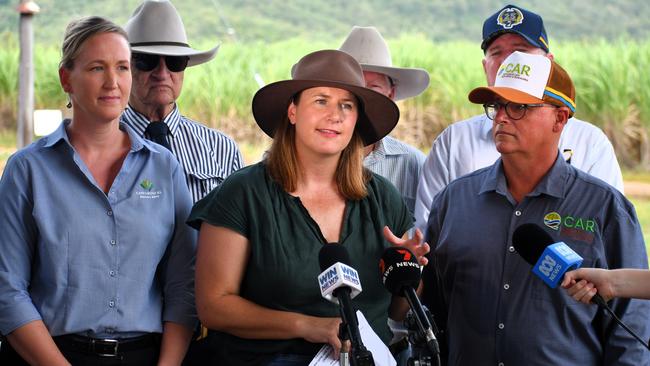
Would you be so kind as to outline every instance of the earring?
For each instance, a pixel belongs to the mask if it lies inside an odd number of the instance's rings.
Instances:
[[[72,106],[70,95],[69,94],[67,95],[68,103],[67,102],[66,106],[69,110]]]

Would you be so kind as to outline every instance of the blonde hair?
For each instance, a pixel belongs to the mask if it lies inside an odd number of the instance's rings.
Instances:
[[[62,57],[58,67],[70,70],[74,67],[74,61],[78,56],[81,51],[81,47],[85,41],[93,35],[105,33],[116,33],[124,37],[128,42],[128,37],[125,31],[121,27],[110,21],[104,18],[96,16],[90,16],[75,20],[69,23],[66,29],[62,46]]]
[[[274,134],[272,146],[267,153],[265,159],[266,168],[272,178],[281,185],[286,192],[296,191],[299,174],[299,170],[295,140],[295,126],[289,122],[289,118],[285,115],[284,120],[278,125]],[[354,200],[359,200],[367,196],[367,190],[366,186],[372,175],[363,165],[363,142],[356,129],[349,143],[342,152],[336,169],[335,178],[339,192],[345,199]],[[293,98],[292,103],[299,104],[299,94]]]

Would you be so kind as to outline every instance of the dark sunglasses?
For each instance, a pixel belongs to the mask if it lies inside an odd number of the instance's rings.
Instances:
[[[164,56],[153,54],[133,53],[132,56],[134,67],[139,70],[147,72],[153,70],[158,66],[161,59],[163,59],[169,71],[174,72],[181,72],[188,66],[189,56]]]

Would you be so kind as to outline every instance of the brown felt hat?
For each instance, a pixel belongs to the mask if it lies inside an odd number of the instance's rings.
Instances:
[[[286,118],[288,106],[294,96],[301,91],[314,87],[333,87],[347,90],[356,96],[360,103],[356,129],[360,135],[365,145],[373,144],[388,134],[397,124],[399,117],[399,110],[396,104],[389,98],[366,87],[361,67],[357,61],[347,53],[336,50],[321,50],[306,55],[295,65],[292,71],[292,79],[272,83],[260,89],[255,95],[252,102],[253,115],[257,123],[266,134],[273,137],[277,126]]]

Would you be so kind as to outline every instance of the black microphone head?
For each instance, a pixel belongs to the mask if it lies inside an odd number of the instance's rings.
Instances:
[[[415,255],[411,251],[406,248],[398,247],[389,247],[384,252],[381,258],[379,265],[383,283],[387,290],[394,295],[404,296],[403,291],[404,287],[408,287],[417,288],[419,284],[421,276],[420,266]]]
[[[515,229],[512,239],[513,245],[516,250],[522,258],[532,265],[535,265],[547,246],[552,244],[555,242],[548,233],[538,225],[531,223],[521,225]]]
[[[337,243],[329,243],[322,246],[319,252],[319,261],[321,272],[338,262],[345,264],[350,266],[350,259],[349,254],[345,247]]]

